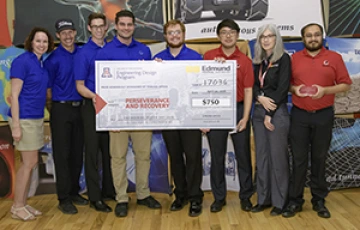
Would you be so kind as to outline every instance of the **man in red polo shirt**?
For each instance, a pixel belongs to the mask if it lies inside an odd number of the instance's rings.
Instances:
[[[336,93],[347,91],[350,88],[351,80],[341,56],[333,51],[326,50],[323,46],[323,28],[317,24],[312,23],[303,27],[301,31],[302,39],[305,45],[305,49],[296,53],[292,57],[292,77],[290,90],[293,94],[292,98],[293,102],[292,114],[290,133],[290,140],[293,156],[293,170],[289,187],[289,203],[283,213],[283,217],[291,217],[302,210],[302,206],[304,202],[303,195],[308,165],[309,148],[310,149],[311,173],[311,181],[310,185],[311,189],[313,210],[317,212],[319,217],[326,218],[330,218],[330,212],[325,206],[325,197],[329,194],[328,185],[325,178],[325,163],[331,140],[334,115],[333,105]]]
[[[239,34],[240,29],[237,23],[230,19],[225,19],[217,25],[217,36],[221,43],[220,47],[209,51],[204,54],[204,60],[216,60],[222,62],[226,60],[237,60],[237,122],[236,133],[231,134],[237,161],[238,174],[240,183],[240,192],[239,196],[241,201],[241,208],[245,211],[250,211],[252,207],[250,199],[253,193],[252,174],[250,142],[250,126],[249,119],[252,101],[252,89],[254,82],[254,74],[251,60],[239,50],[236,44]],[[227,151],[227,141],[230,130],[202,130],[207,133],[211,154],[211,162],[210,179],[212,191],[215,200],[211,206],[211,212],[219,212],[226,203],[226,198],[225,163],[225,155]]]

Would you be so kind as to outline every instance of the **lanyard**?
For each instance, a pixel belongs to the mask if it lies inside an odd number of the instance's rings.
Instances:
[[[262,73],[262,64],[260,65],[259,74],[260,88],[263,88],[264,83],[264,79],[269,69],[270,68],[272,67],[272,63],[270,62],[265,71]]]

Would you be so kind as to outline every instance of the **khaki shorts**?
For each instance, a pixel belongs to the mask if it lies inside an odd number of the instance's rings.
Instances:
[[[22,133],[22,136],[19,142],[14,141],[15,148],[19,151],[31,151],[38,150],[44,146],[44,122],[43,118],[39,119],[20,119],[20,125]],[[12,128],[12,119],[9,117],[8,119],[11,130]]]

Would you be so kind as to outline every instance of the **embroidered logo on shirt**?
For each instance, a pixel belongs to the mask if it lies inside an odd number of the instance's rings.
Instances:
[[[329,65],[329,61],[328,60],[324,60],[323,64],[324,66],[328,66]]]
[[[141,55],[145,54],[143,52],[143,51],[140,50],[139,53]]]

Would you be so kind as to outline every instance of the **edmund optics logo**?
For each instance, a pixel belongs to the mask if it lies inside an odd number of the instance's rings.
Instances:
[[[202,72],[207,73],[214,73],[219,72],[223,73],[225,72],[229,72],[231,71],[231,67],[230,65],[228,66],[212,66],[208,65],[210,66],[202,66]]]

